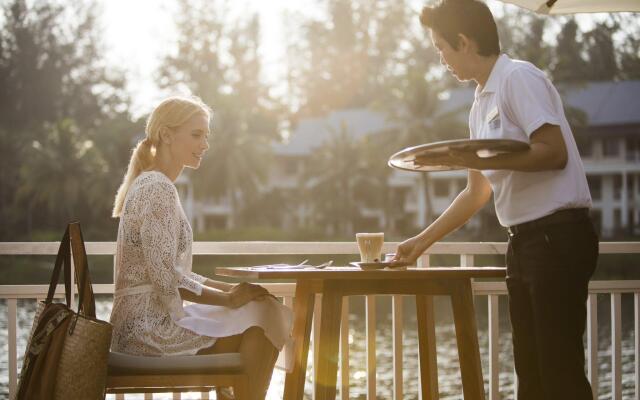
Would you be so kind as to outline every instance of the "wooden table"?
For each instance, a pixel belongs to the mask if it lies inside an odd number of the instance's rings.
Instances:
[[[464,399],[481,400],[485,398],[471,283],[471,278],[503,278],[506,274],[505,268],[489,267],[446,267],[412,268],[405,270],[385,270],[363,271],[355,267],[333,267],[324,269],[217,268],[215,274],[252,280],[296,279],[293,336],[295,340],[293,371],[286,376],[284,395],[284,400],[302,400],[303,394],[315,296],[322,293],[322,298],[317,373],[314,390],[316,400],[335,399],[336,389],[342,297],[354,295],[399,294],[416,295],[422,400],[434,400],[438,398],[437,388],[424,383],[431,382],[437,375],[434,355],[427,354],[434,348],[435,333],[429,332],[426,319],[432,311],[431,295],[451,296],[463,388]]]

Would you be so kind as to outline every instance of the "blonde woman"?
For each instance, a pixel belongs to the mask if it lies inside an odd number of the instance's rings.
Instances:
[[[116,197],[112,216],[120,218],[117,241],[115,294],[111,320],[114,328],[111,350],[136,355],[184,355],[239,352],[243,355],[251,384],[250,399],[263,399],[267,391],[278,352],[289,338],[292,317],[290,311],[273,298],[260,286],[244,283],[233,286],[192,273],[192,231],[181,205],[174,184],[184,167],[197,169],[208,148],[210,109],[197,98],[171,97],[161,102],[153,111],[147,121],[145,138],[134,149],[126,175]],[[184,300],[195,304],[183,305]]]

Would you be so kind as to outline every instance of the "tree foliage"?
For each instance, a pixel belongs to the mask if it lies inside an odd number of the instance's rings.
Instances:
[[[98,183],[108,182],[103,177],[120,166],[107,163],[100,153],[106,149],[94,147],[96,135],[114,120],[130,118],[120,110],[127,110],[128,98],[123,89],[124,82],[121,76],[105,65],[102,55],[93,2],[57,2],[14,0],[4,4],[2,9],[4,16],[0,33],[0,158],[2,165],[0,176],[0,216],[3,220],[0,230],[0,239],[16,238],[31,234],[32,229],[58,231],[61,225],[72,219],[80,219],[97,232],[109,224],[108,215],[96,215],[93,210],[105,208],[111,200],[103,195],[116,189],[107,186],[95,187]],[[90,198],[96,191],[102,194],[97,198]]]
[[[327,0],[321,3],[326,8],[327,18],[301,20],[295,38],[289,45],[290,83],[293,87],[292,94],[300,100],[299,110],[300,116],[318,116],[337,109],[367,106],[389,89],[389,84],[399,66],[399,57],[403,51],[403,46],[407,38],[409,8],[405,1]]]
[[[227,197],[232,209],[231,225],[236,224],[247,199],[255,197],[261,184],[266,177],[266,167],[269,155],[269,143],[276,138],[279,106],[270,96],[261,78],[261,61],[258,54],[260,25],[256,14],[230,23],[226,2],[217,2],[214,7],[209,1],[195,0],[180,0],[177,19],[178,37],[177,50],[172,54],[167,55],[159,71],[161,86],[178,90],[182,87],[201,98],[212,107],[214,113],[212,130],[213,138],[210,153],[205,159],[199,171],[193,175],[197,194],[201,199]]]

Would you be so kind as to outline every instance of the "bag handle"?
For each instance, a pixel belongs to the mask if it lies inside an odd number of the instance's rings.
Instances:
[[[79,296],[78,303],[78,315],[82,311],[85,316],[95,318],[95,300],[90,278],[88,266],[85,246],[79,222],[73,222],[68,225],[70,243],[73,256],[76,282],[78,289]]]
[[[55,264],[46,299],[44,304],[49,304],[52,302],[59,279],[60,270],[63,264],[64,266],[64,271],[65,297],[67,306],[70,306],[71,302],[70,263],[71,265],[70,252],[70,244],[69,227],[67,227],[61,241],[56,259]]]

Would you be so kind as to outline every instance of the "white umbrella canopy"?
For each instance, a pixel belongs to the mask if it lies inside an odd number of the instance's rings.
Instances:
[[[510,3],[543,14],[561,14],[584,13],[611,12],[623,12],[627,11],[636,12],[640,12],[640,0],[547,0],[500,0],[506,3]]]

